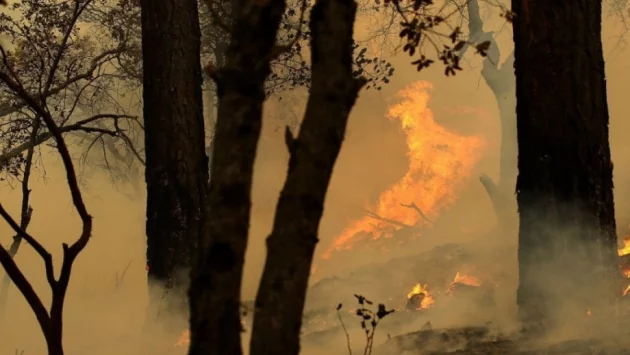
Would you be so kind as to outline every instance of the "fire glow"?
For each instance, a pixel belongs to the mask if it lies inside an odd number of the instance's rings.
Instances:
[[[471,175],[475,166],[480,158],[486,141],[480,136],[465,136],[449,130],[436,122],[432,112],[428,107],[429,91],[433,88],[430,83],[421,81],[412,84],[399,92],[400,102],[390,107],[387,115],[389,119],[399,121],[402,131],[406,135],[407,153],[409,164],[407,173],[396,183],[380,194],[378,202],[367,209],[386,219],[395,220],[403,224],[415,226],[426,222],[415,209],[400,205],[413,203],[429,218],[436,217],[442,209],[449,207],[456,201],[459,191]],[[334,239],[332,244],[323,254],[323,259],[328,259],[334,251],[352,249],[353,244],[364,238],[378,239],[382,237],[391,237],[391,224],[367,216],[353,222],[338,236]]]
[[[630,235],[629,235],[624,238],[624,247],[620,249],[618,249],[618,255],[621,257],[625,256],[629,254],[630,254]],[[630,267],[626,267],[621,270],[623,274],[626,278],[630,278]],[[630,292],[630,285],[624,288],[623,293],[622,293],[624,297],[628,295]]]
[[[434,304],[434,299],[429,293],[427,289],[427,285],[422,285],[418,282],[408,294],[407,297],[408,301],[411,301],[407,304],[412,304],[416,305],[416,309],[426,309],[430,307]]]
[[[451,285],[450,289],[452,289],[458,284],[462,284],[464,285],[477,287],[481,286],[482,282],[476,277],[458,272],[457,272],[453,281]]]

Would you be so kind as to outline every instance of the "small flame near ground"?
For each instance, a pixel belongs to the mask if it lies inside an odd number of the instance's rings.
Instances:
[[[618,255],[621,256],[627,255],[630,254],[630,236],[626,236],[624,240],[624,247],[620,249],[618,249]]]
[[[415,309],[425,309],[430,307],[435,303],[433,298],[427,289],[428,285],[423,285],[418,282],[408,294],[406,298],[411,299],[414,297],[421,297],[420,305]]]
[[[618,249],[618,254],[620,257],[623,256],[630,254],[630,235],[627,235],[624,239],[624,245],[622,248]],[[622,272],[626,278],[630,278],[630,267],[626,267],[626,268],[622,270]],[[624,288],[623,293],[624,297],[630,293],[630,285],[629,285]]]
[[[457,272],[455,276],[448,289],[447,293],[452,294],[456,290],[458,285],[463,285],[475,287],[478,287],[482,285],[482,281],[478,278],[474,276],[460,272]]]
[[[415,305],[420,305],[415,308],[416,310],[427,309],[435,304],[435,298],[428,290],[428,285],[426,284],[417,283],[409,293],[407,294],[408,304]],[[446,293],[451,294],[453,293],[457,285],[465,285],[474,287],[478,287],[482,285],[482,281],[477,277],[459,272],[457,272]]]
[[[481,280],[474,276],[465,274],[458,272],[457,272],[453,281],[452,284],[456,284],[457,283],[472,286],[481,286],[482,284]]]
[[[437,123],[428,105],[432,83],[420,81],[407,86],[396,95],[401,98],[400,102],[390,107],[387,115],[389,119],[399,121],[406,138],[409,167],[407,173],[398,181],[380,195],[377,203],[368,209],[381,217],[409,225],[418,225],[426,222],[415,210],[401,205],[413,203],[429,218],[437,216],[441,210],[450,206],[456,201],[460,189],[472,174],[473,169],[479,160],[485,146],[485,140],[479,136],[467,136],[451,131]],[[338,236],[321,257],[328,259],[333,252],[346,249],[351,249],[353,244],[362,239],[367,238],[377,239],[383,237],[391,237],[391,224],[367,216],[353,222]]]

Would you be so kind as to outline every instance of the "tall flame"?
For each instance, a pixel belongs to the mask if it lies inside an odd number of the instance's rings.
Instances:
[[[428,82],[419,81],[410,85],[398,93],[401,101],[389,108],[388,119],[399,121],[406,138],[409,167],[407,173],[398,181],[381,194],[378,203],[369,209],[379,216],[409,225],[417,225],[424,222],[419,213],[413,209],[400,205],[413,203],[428,217],[436,217],[440,210],[449,206],[456,200],[458,191],[471,174],[475,165],[478,161],[485,145],[484,138],[477,136],[463,136],[438,124],[428,106],[432,85]],[[323,254],[323,258],[329,258],[334,250],[351,249],[353,242],[368,236],[377,239],[381,237],[391,237],[391,224],[368,217],[364,217],[351,223],[341,234],[335,238],[332,244]]]

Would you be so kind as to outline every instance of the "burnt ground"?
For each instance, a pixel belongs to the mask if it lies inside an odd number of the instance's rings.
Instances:
[[[537,341],[491,335],[487,327],[465,327],[449,329],[427,330],[410,333],[391,338],[383,344],[374,348],[373,355],[421,354],[426,355],[459,354],[475,355],[480,354],[556,355],[621,355],[630,354],[630,334],[627,329],[620,329],[607,335],[594,338],[585,337],[560,341],[556,341],[551,344],[543,339]]]
[[[363,354],[364,339],[356,339],[357,331],[360,338],[359,320],[355,316],[356,300],[352,294],[360,294],[372,299],[376,304],[383,299],[389,308],[396,308],[397,312],[384,319],[379,327],[374,343],[372,355],[423,354],[429,355],[448,354],[508,354],[524,355],[545,354],[587,355],[600,354],[615,355],[630,354],[630,316],[604,320],[593,318],[577,336],[560,338],[539,338],[535,341],[518,336],[501,334],[501,326],[492,325],[494,315],[502,311],[495,301],[493,293],[502,293],[501,287],[513,287],[506,292],[514,292],[513,274],[510,269],[511,250],[484,250],[475,245],[447,244],[417,255],[394,259],[357,270],[343,277],[335,277],[322,280],[311,287],[305,316],[302,343],[304,347],[323,346],[333,343],[342,344],[346,336],[338,318],[342,317],[347,330],[351,333],[353,354]],[[406,294],[415,283],[428,284],[436,301],[435,307],[416,311],[405,310]],[[484,287],[473,288],[461,287],[462,291],[448,296],[442,291],[447,289],[455,274],[472,265],[474,269],[473,273],[484,281]],[[446,314],[451,313],[460,305],[459,324],[439,321]],[[335,353],[348,354],[348,349],[335,348]],[[335,310],[336,303],[344,303],[339,315]],[[493,284],[493,289],[488,293],[488,284]],[[441,327],[426,326],[432,322]]]

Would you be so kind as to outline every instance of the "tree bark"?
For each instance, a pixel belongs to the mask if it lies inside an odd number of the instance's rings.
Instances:
[[[318,240],[318,231],[326,195],[333,169],[343,142],[350,111],[365,80],[354,78],[352,72],[353,28],[357,6],[353,0],[319,0],[313,7],[310,20],[312,64],[311,88],[304,119],[301,125],[298,138],[294,138],[287,126],[285,136],[290,155],[287,177],[277,205],[273,229],[267,240],[267,257],[257,296],[250,350],[252,355],[291,354],[297,355],[300,351],[300,333],[305,299],[314,251]]]
[[[191,344],[189,355],[237,355],[242,353],[240,337],[240,296],[244,259],[249,229],[253,167],[262,126],[262,111],[265,98],[264,85],[270,70],[270,62],[274,55],[276,37],[282,15],[286,8],[285,0],[273,0],[263,1],[247,0],[235,8],[230,44],[226,52],[225,64],[222,68],[207,67],[208,73],[215,81],[217,87],[218,109],[211,172],[212,180],[209,187],[206,211],[211,211],[204,220],[204,232],[200,247],[201,252],[191,274],[190,301]]]
[[[609,144],[609,118],[601,37],[601,1],[583,0],[567,1],[538,1],[512,0],[512,9],[516,14],[514,26],[516,87],[517,103],[518,160],[517,197],[520,217],[519,240],[519,284],[517,296],[521,317],[527,324],[543,322],[550,326],[559,321],[568,321],[571,315],[580,318],[590,309],[601,309],[621,294],[616,252],[617,241],[614,214],[612,166]]]
[[[516,207],[512,197],[515,192],[517,151],[515,78],[513,69],[514,57],[513,52],[500,64],[501,56],[500,49],[494,37],[494,32],[484,32],[478,0],[472,0],[467,3],[469,36],[470,42],[477,43],[489,41],[490,45],[487,55],[484,59],[481,74],[484,80],[493,93],[498,106],[501,131],[501,138],[499,168],[499,178],[497,182],[485,174],[480,177],[481,182],[490,197],[501,231],[505,233],[510,233],[516,225],[514,219]],[[460,57],[467,48],[467,47],[461,51]]]
[[[192,257],[199,239],[201,228],[203,204],[205,200],[208,176],[204,145],[205,141],[201,87],[202,77],[200,58],[200,35],[197,0],[185,0],[176,2],[147,0],[141,0],[143,72],[143,88],[146,166],[145,175],[147,186],[147,263],[149,282],[157,285],[160,289],[150,295],[151,303],[149,317],[156,317],[159,312],[170,309],[186,311],[185,292],[187,288]]]

